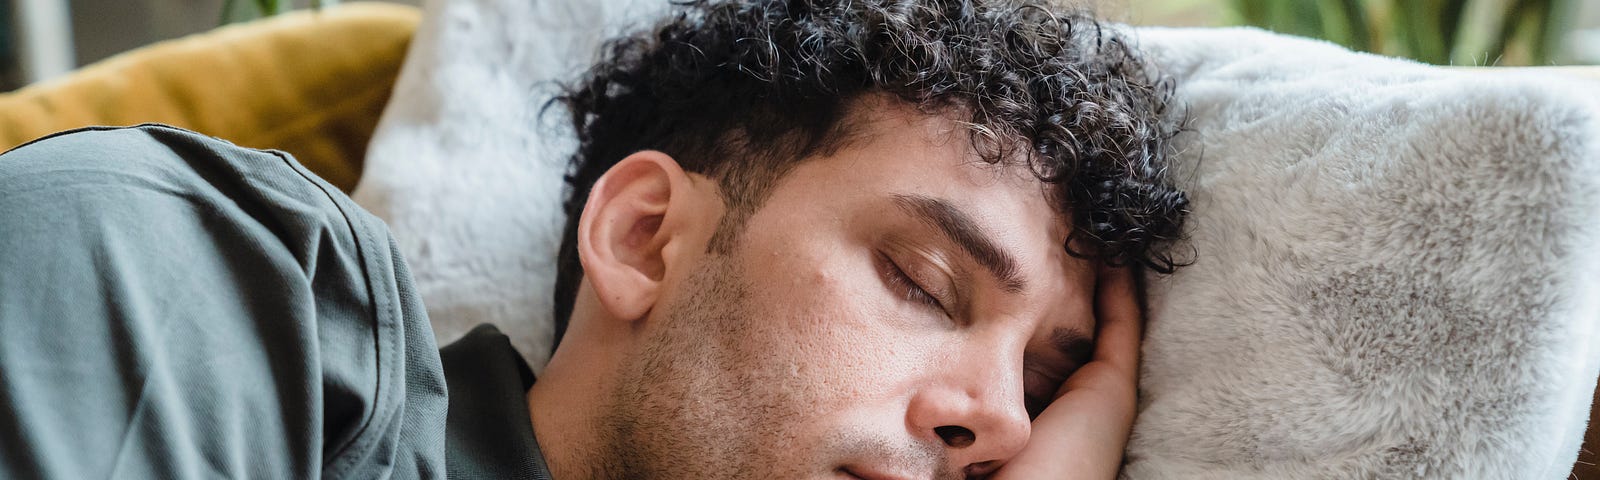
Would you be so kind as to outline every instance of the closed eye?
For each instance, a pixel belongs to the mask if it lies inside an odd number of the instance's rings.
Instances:
[[[881,252],[877,254],[879,263],[886,282],[892,290],[896,292],[903,299],[943,311],[947,311],[942,303],[914,280],[897,264],[886,255]]]

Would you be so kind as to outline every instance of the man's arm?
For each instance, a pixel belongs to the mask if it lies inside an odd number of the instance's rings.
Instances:
[[[1123,458],[1123,452],[1135,418],[1139,351],[1143,322],[1132,272],[1126,268],[1104,269],[1097,282],[1096,312],[1098,324],[1096,350],[1093,360],[1073,374],[1058,392],[1057,397],[1033,423],[1031,437],[1023,452],[1011,460],[995,475],[995,479],[1113,479],[1117,477]]]
[[[361,469],[380,464],[404,477],[442,469],[442,456],[408,455],[398,437],[443,433],[443,382],[427,323],[383,226],[283,154],[243,149],[209,137],[167,127],[144,126],[126,129],[94,129],[46,138],[0,156],[0,478],[299,478],[369,476]]]

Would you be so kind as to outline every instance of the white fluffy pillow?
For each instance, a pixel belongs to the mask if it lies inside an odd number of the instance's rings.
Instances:
[[[1198,30],[1144,29],[1141,42],[1177,81],[1177,98],[1187,111],[1191,133],[1179,138],[1178,177],[1193,200],[1192,233],[1196,264],[1152,283],[1140,412],[1125,471],[1130,478],[1217,479],[1347,478],[1565,478],[1575,462],[1600,364],[1596,333],[1600,317],[1600,137],[1600,114],[1593,82],[1563,81],[1554,74],[1449,70],[1345,51],[1333,45],[1246,29]]]
[[[1179,99],[1192,119],[1177,166],[1194,199],[1195,265],[1153,283],[1140,416],[1125,472],[1130,478],[1560,478],[1573,463],[1600,361],[1593,345],[1600,312],[1596,254],[1597,133],[1594,107],[1571,85],[1503,74],[1454,72],[1346,52],[1329,45],[1250,31],[1145,30],[1140,34],[1161,65],[1180,79]],[[356,200],[388,221],[409,260],[442,343],[478,323],[495,322],[538,369],[549,349],[551,291],[560,218],[561,164],[572,145],[563,129],[538,119],[552,79],[564,79],[591,60],[597,41],[664,5],[652,0],[431,0],[396,91],[374,138]]]
[[[427,0],[424,18],[413,40],[393,96],[371,141],[362,178],[352,197],[388,223],[407,258],[441,345],[449,343],[477,324],[493,323],[506,333],[536,371],[541,370],[551,349],[553,275],[564,215],[560,206],[566,157],[575,146],[558,110],[541,117],[542,106],[556,91],[554,82],[568,80],[595,59],[600,41],[642,18],[652,18],[667,4],[657,0]]]

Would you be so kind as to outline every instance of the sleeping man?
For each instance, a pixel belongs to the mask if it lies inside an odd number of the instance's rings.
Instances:
[[[1140,320],[1134,277],[1138,268],[1168,272],[1188,203],[1166,178],[1166,90],[1123,40],[1088,16],[1042,0],[687,1],[654,27],[609,41],[597,63],[551,104],[568,112],[578,137],[556,291],[558,347],[537,380],[502,334],[484,326],[438,351],[404,262],[381,223],[281,153],[241,149],[208,137],[163,126],[79,130],[35,141],[0,157],[0,478],[553,478],[560,479],[845,478],[1114,478],[1133,419]]]

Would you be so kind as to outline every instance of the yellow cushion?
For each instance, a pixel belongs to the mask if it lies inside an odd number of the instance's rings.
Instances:
[[[90,125],[128,125],[149,122],[165,123],[233,141],[242,146],[285,150],[333,184],[348,191],[358,182],[366,145],[387,102],[409,42],[422,14],[414,7],[380,3],[347,3],[315,12],[299,11],[148,46],[92,64],[63,78],[0,95],[0,149],[6,149],[52,132]]]

